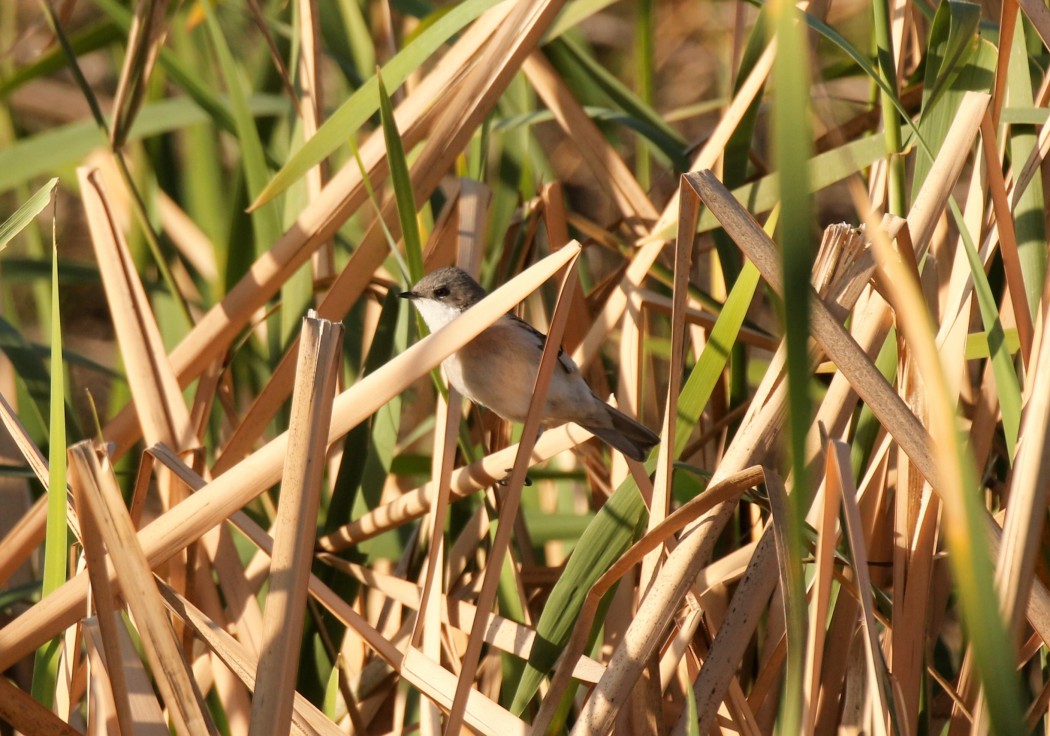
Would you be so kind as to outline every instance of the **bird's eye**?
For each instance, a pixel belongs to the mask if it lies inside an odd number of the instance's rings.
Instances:
[[[447,287],[442,286],[437,288],[433,292],[435,297],[440,298],[448,297],[450,293]]]

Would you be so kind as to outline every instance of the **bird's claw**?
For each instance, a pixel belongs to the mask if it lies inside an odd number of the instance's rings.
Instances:
[[[502,479],[497,481],[497,485],[504,487],[508,485],[510,476],[513,470],[511,467],[510,469],[505,469],[506,476]],[[532,485],[532,480],[526,475],[523,485],[527,487]]]

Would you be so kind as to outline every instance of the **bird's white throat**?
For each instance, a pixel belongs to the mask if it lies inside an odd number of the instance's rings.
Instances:
[[[426,298],[417,298],[414,302],[431,332],[435,332],[449,323],[459,316],[462,312],[440,301]]]

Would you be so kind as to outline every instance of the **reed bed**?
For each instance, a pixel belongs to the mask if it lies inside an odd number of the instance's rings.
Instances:
[[[636,734],[1029,733],[1050,731],[1050,604],[1045,523],[1050,485],[1050,283],[1046,278],[1050,13],[1036,0],[785,4],[499,0],[428,3],[85,0],[0,4],[0,350],[0,499],[0,731],[31,734],[512,733]],[[596,391],[661,435],[644,463],[622,457],[577,426],[512,425],[447,388],[440,363],[509,311],[549,334],[534,395],[542,396],[560,350],[572,356]],[[491,293],[478,305],[433,335],[396,295],[433,269],[454,264],[476,275]]]

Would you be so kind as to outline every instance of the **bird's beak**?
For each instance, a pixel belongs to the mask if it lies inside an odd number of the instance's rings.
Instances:
[[[412,291],[405,291],[398,294],[399,298],[413,300],[418,296]]]

